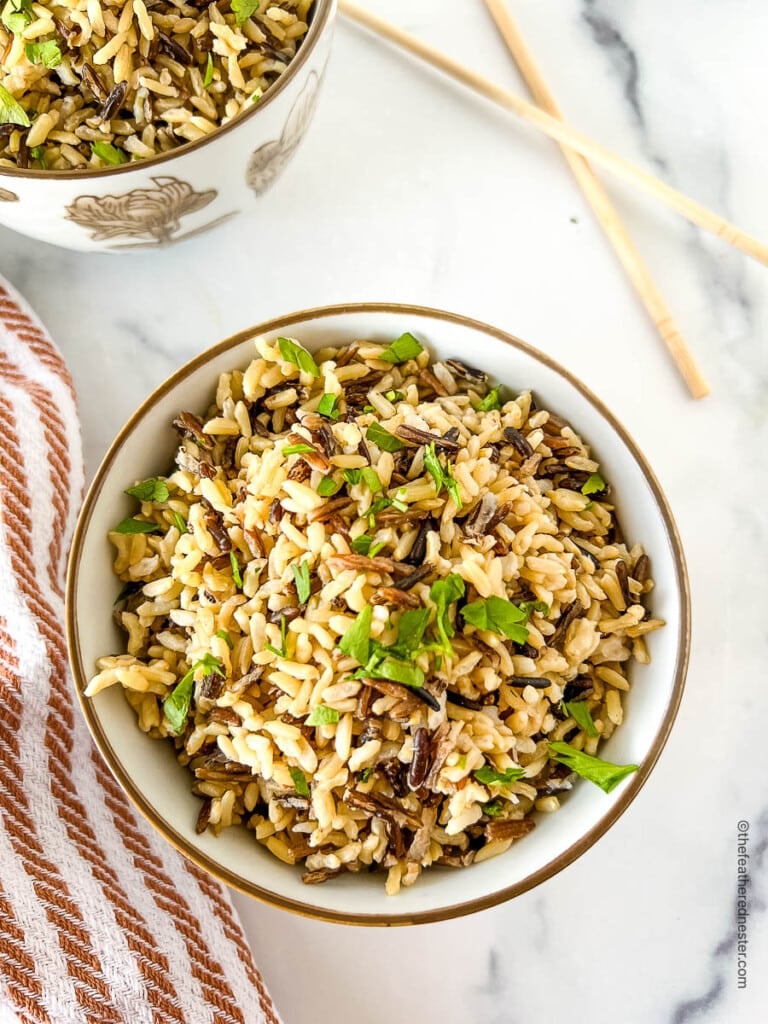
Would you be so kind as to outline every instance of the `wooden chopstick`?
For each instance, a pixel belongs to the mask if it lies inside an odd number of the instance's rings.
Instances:
[[[622,180],[653,196],[696,224],[768,266],[768,246],[743,231],[711,210],[663,182],[531,103],[499,86],[413,36],[381,19],[348,0],[339,0],[339,8],[344,15],[419,57],[442,72],[458,80],[486,98],[511,111],[550,137],[603,167]]]
[[[621,220],[605,189],[585,158],[561,144],[563,154],[627,274],[668,349],[693,398],[704,398],[711,390],[697,365],[650,273]],[[513,19],[502,0],[484,0],[495,23],[536,103],[554,117],[563,117],[556,101]]]

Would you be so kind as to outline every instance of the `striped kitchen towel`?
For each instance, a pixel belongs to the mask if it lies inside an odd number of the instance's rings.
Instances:
[[[56,348],[27,304],[0,279],[0,706],[0,1021],[45,1024],[276,1024],[278,1017],[257,969],[226,890],[152,833],[120,790],[95,750],[76,706],[66,660],[63,592],[66,558],[83,487],[81,446],[72,382]]]

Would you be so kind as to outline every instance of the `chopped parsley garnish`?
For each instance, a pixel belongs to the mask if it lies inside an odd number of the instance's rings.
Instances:
[[[581,730],[585,732],[588,737],[597,737],[599,733],[592,718],[586,701],[578,701],[568,702],[562,701],[562,707],[565,713],[574,720]]]
[[[599,473],[593,473],[588,478],[581,488],[581,494],[588,495],[597,494],[606,490],[607,484]]]
[[[499,394],[501,385],[491,389],[485,397],[478,402],[472,404],[475,410],[481,412],[487,412],[501,409],[501,404]]]
[[[480,629],[487,630],[505,636],[519,644],[527,643],[529,633],[523,624],[528,621],[528,615],[510,601],[494,596],[465,605],[462,610],[462,616],[466,622]]]
[[[385,393],[384,397],[391,403],[402,402],[405,398],[404,392],[394,390],[390,390]]]
[[[289,772],[291,776],[296,791],[299,796],[310,797],[310,791],[305,774],[301,769],[295,768],[289,768]]]
[[[395,646],[398,651],[402,652],[405,657],[415,654],[422,640],[430,619],[430,610],[427,608],[409,609],[401,614],[398,625],[398,638]]]
[[[14,35],[19,35],[23,32],[24,28],[34,20],[34,16],[32,10],[31,0],[8,0],[3,9],[0,20]]]
[[[403,442],[389,432],[378,423],[374,421],[367,429],[366,434],[366,438],[376,444],[381,450],[393,453],[401,450],[404,446]]]
[[[212,55],[209,51],[207,58],[206,67],[203,79],[203,87],[208,88],[213,80],[213,74],[214,68]]]
[[[234,643],[231,638],[228,632],[223,629],[219,629],[215,634],[216,637],[223,640],[231,650],[234,648]]]
[[[373,610],[371,605],[366,605],[358,614],[354,622],[339,643],[339,647],[342,653],[355,658],[361,665],[365,665],[369,660],[370,640],[370,633]]]
[[[299,604],[302,605],[306,603],[310,595],[311,589],[309,565],[307,561],[302,561],[299,566],[291,565],[295,583]]]
[[[189,712],[194,685],[195,673],[202,668],[206,674],[214,673],[225,679],[225,673],[220,662],[213,655],[206,653],[202,658],[195,662],[163,703],[164,714],[174,733],[178,735],[184,728]]]
[[[503,785],[507,785],[520,779],[524,776],[524,769],[521,768],[511,767],[503,771],[498,771],[486,764],[480,769],[473,772],[473,775],[476,780],[486,785],[496,784]]]
[[[241,28],[245,23],[258,9],[260,5],[259,0],[232,0],[231,9],[235,17],[236,23]]]
[[[141,501],[148,501],[163,502],[167,500],[170,492],[167,484],[165,480],[160,478],[149,478],[132,487],[126,489],[124,493]]]
[[[521,612],[523,612],[525,616],[525,622],[527,622],[534,611],[537,611],[541,613],[545,616],[549,616],[550,608],[544,601],[535,600],[537,601],[526,601],[520,602],[518,606]]]
[[[162,532],[162,528],[156,523],[143,521],[131,517],[127,517],[114,527],[114,532],[121,534],[143,534],[158,533]]]
[[[331,476],[325,476],[320,481],[317,488],[317,493],[322,497],[329,497],[336,493],[342,485]]]
[[[410,332],[406,332],[388,346],[388,348],[377,358],[395,364],[400,364],[417,357],[424,350],[422,345],[419,342]]]
[[[340,413],[337,407],[338,396],[330,393],[324,393],[317,408],[317,413],[334,421],[339,418]]]
[[[280,337],[278,340],[278,347],[281,355],[286,361],[291,363],[302,371],[308,373],[317,379],[320,375],[320,371],[315,361],[308,351],[302,346],[291,339]]]
[[[373,769],[370,767],[365,767],[360,774],[360,781],[363,783],[367,783],[372,775]]]
[[[449,613],[449,606],[465,595],[465,583],[461,576],[452,573],[442,579],[436,581],[431,585],[429,593],[430,600],[435,604],[436,610],[435,626],[438,637],[439,646],[446,655],[453,655],[453,650],[449,640],[455,635],[455,630],[450,620]]]
[[[340,716],[339,711],[324,705],[319,705],[312,710],[310,714],[305,720],[305,725],[318,726],[338,723]]]
[[[31,147],[29,151],[31,158],[39,164],[41,168],[45,170],[48,166],[45,155],[45,148],[42,144],[38,146]]]
[[[263,644],[265,648],[277,656],[284,659],[287,658],[286,621],[285,615],[281,614],[281,649],[278,649],[268,643]]]
[[[423,686],[425,679],[424,673],[418,665],[386,655],[387,648],[377,645],[380,649],[376,651],[365,666],[358,670],[354,675],[358,678],[370,677],[384,679],[414,688],[419,688]]]
[[[61,64],[62,58],[61,50],[55,40],[50,40],[41,42],[30,42],[25,45],[25,53],[28,61],[35,65],[42,65],[47,68],[51,69],[56,67]]]
[[[229,553],[233,579],[238,588],[242,589],[243,581],[238,560],[234,551],[231,549]]]
[[[459,511],[462,507],[458,483],[454,478],[452,469],[448,461],[443,468],[435,449],[435,442],[432,442],[425,447],[424,458],[424,466],[435,482],[436,493],[438,496],[443,488],[447,490]]]
[[[363,481],[372,493],[373,494],[379,493],[383,488],[382,482],[374,469],[369,466],[367,466],[361,469],[361,477]]]
[[[553,759],[565,765],[577,774],[598,786],[608,794],[625,778],[636,771],[639,766],[634,764],[618,765],[584,753],[573,748],[570,744],[560,741],[549,742],[549,749]]]
[[[483,805],[483,813],[488,816],[493,818],[498,817],[503,813],[503,801],[496,799]]]
[[[364,534],[352,541],[351,547],[354,552],[360,554],[373,558],[386,546],[385,542],[378,542],[374,543],[372,538],[368,534]]]
[[[91,144],[92,153],[104,162],[111,165],[119,165],[129,161],[129,157],[125,152],[106,142],[95,142]]]
[[[24,127],[31,127],[31,122],[29,117],[24,109],[4,86],[0,84],[0,124],[15,124]]]
[[[286,446],[282,450],[283,455],[311,453],[317,450],[311,445],[305,442],[301,442]]]
[[[360,482],[362,473],[361,469],[356,468],[354,469],[348,469],[343,472],[344,480],[350,485],[355,485]]]
[[[172,515],[173,523],[179,531],[181,535],[187,532],[188,527],[187,523],[181,515],[177,512],[173,512]]]

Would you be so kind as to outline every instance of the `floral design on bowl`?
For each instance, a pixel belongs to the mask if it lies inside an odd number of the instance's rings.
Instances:
[[[19,200],[18,194],[4,188],[0,188],[0,202],[15,202]]]
[[[232,216],[235,211],[182,235],[177,234],[181,227],[181,219],[208,206],[217,196],[217,190],[195,191],[191,185],[173,177],[152,177],[155,187],[135,189],[121,195],[79,196],[66,208],[67,218],[90,232],[91,240],[98,241],[127,237],[142,240],[136,243],[115,245],[111,248],[147,248],[175,242],[199,233]]]
[[[273,184],[288,163],[304,135],[313,115],[320,83],[320,75],[313,70],[292,107],[279,140],[270,141],[257,148],[250,157],[246,171],[246,182],[256,195],[261,195]]]

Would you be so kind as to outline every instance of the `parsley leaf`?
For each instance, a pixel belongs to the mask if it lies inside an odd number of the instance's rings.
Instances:
[[[365,767],[360,774],[360,781],[363,783],[367,783],[372,775],[373,769],[370,767]]]
[[[38,146],[31,147],[29,151],[31,158],[40,165],[41,169],[48,169],[45,153],[45,148],[42,144]]]
[[[15,124],[24,127],[31,127],[31,122],[29,117],[24,109],[4,86],[0,84],[0,124]]]
[[[304,724],[312,726],[318,726],[338,723],[340,716],[339,711],[324,705],[319,705],[314,708],[306,719]]]
[[[149,478],[132,487],[126,489],[124,493],[141,501],[150,501],[163,502],[167,500],[170,492],[167,484],[165,480],[160,478]]]
[[[157,523],[142,521],[128,516],[115,526],[113,532],[121,534],[138,534],[161,533],[162,529]]]
[[[379,477],[375,470],[371,466],[367,466],[361,469],[361,475],[362,479],[373,494],[381,492],[383,488],[383,486]]]
[[[319,483],[317,489],[317,493],[322,497],[330,497],[338,491],[341,485],[330,475],[322,478]]]
[[[243,585],[243,581],[238,560],[234,550],[229,551],[233,579],[235,584],[238,588],[242,589]]]
[[[422,345],[418,341],[410,332],[406,332],[388,346],[388,348],[377,358],[395,364],[400,364],[417,357],[424,350]]]
[[[400,617],[398,624],[398,637],[396,647],[408,654],[414,653],[421,643],[425,631],[429,622],[430,612],[429,608],[419,608],[406,611]]]
[[[617,765],[574,749],[570,744],[561,741],[549,742],[549,749],[553,759],[565,765],[577,774],[599,786],[604,792],[609,793],[626,777],[636,771],[639,766],[634,764],[624,765]]]
[[[378,542],[374,543],[372,538],[368,534],[364,534],[352,541],[351,547],[354,552],[360,554],[373,558],[377,554],[386,546],[385,542]]]
[[[14,35],[19,35],[23,32],[24,28],[34,20],[34,16],[31,7],[31,0],[8,0],[3,9],[0,20]]]
[[[91,147],[93,154],[106,163],[112,165],[119,165],[128,162],[129,158],[125,152],[106,142],[92,142]]]
[[[284,614],[281,615],[281,649],[279,650],[270,644],[266,642],[263,647],[277,656],[284,659],[287,658],[286,624],[286,619]]]
[[[215,634],[215,636],[223,640],[231,650],[234,648],[234,643],[231,638],[228,632],[223,629],[219,629]]]
[[[527,621],[527,614],[510,601],[494,596],[465,605],[462,611],[462,616],[466,622],[480,629],[488,630],[506,637],[520,644],[527,642],[529,633],[525,626],[520,624]]]
[[[549,616],[550,608],[545,602],[536,600],[537,601],[526,601],[520,602],[518,606],[521,612],[523,612],[525,617],[526,624],[535,610],[541,613],[545,616]]]
[[[524,769],[515,767],[511,767],[503,771],[497,771],[487,764],[480,769],[473,772],[474,779],[482,783],[488,785],[492,784],[507,785],[520,779],[524,776]]]
[[[483,813],[488,816],[493,818],[498,817],[503,813],[503,802],[497,798],[496,800],[490,801],[483,805]]]
[[[280,353],[284,360],[293,364],[302,371],[310,374],[317,379],[320,375],[320,371],[315,361],[308,351],[302,346],[291,339],[280,337],[278,340],[278,346]]]
[[[404,392],[394,390],[390,390],[386,392],[384,397],[391,403],[395,403],[404,401],[405,397]]]
[[[486,396],[477,403],[473,403],[473,407],[476,411],[483,412],[487,412],[501,409],[501,404],[499,394],[501,385],[499,385],[490,390]]]
[[[298,567],[294,564],[291,565],[295,583],[299,604],[302,605],[306,603],[310,595],[311,588],[309,563],[303,560]]]
[[[378,649],[374,656],[370,658],[367,664],[355,673],[356,678],[368,677],[384,679],[414,688],[421,688],[425,680],[425,675],[421,668],[412,662],[406,661],[387,655],[387,648],[377,644]]]
[[[452,469],[448,462],[443,468],[435,449],[435,442],[431,442],[425,447],[424,458],[424,466],[435,482],[436,493],[438,496],[443,488],[447,490],[459,510],[462,508],[458,483],[454,478]]]
[[[305,774],[301,769],[295,768],[288,768],[298,796],[310,797],[310,791]]]
[[[357,468],[355,469],[348,469],[343,472],[344,480],[350,485],[355,485],[361,481],[361,469]]]
[[[340,414],[339,410],[336,408],[337,404],[338,396],[331,393],[324,393],[317,408],[317,413],[334,421],[338,419]]]
[[[403,442],[389,432],[378,423],[374,421],[367,429],[366,434],[366,438],[374,443],[382,450],[392,453],[401,450],[404,446]]]
[[[203,79],[203,87],[207,89],[211,84],[213,80],[213,72],[214,70],[212,53],[209,52],[207,56],[206,68]]]
[[[173,512],[172,517],[174,524],[181,534],[187,533],[188,528],[188,524],[181,515],[177,512]]]
[[[562,701],[562,708],[569,717],[573,718],[577,725],[590,737],[597,737],[599,733],[593,721],[586,701],[580,701],[568,702]]]
[[[339,643],[339,647],[342,653],[355,658],[361,665],[365,665],[369,660],[370,640],[370,632],[373,610],[371,605],[366,605],[358,614],[354,622]]]
[[[588,495],[597,494],[606,490],[607,484],[599,473],[593,473],[588,478],[581,488],[581,494]]]
[[[61,50],[55,40],[49,40],[41,42],[30,42],[25,45],[25,53],[28,61],[35,65],[42,65],[47,68],[51,69],[56,67],[61,64],[62,58]]]
[[[231,9],[235,17],[236,23],[241,28],[245,23],[258,9],[260,5],[259,0],[232,0]]]
[[[311,445],[304,442],[298,443],[286,446],[282,450],[282,454],[285,455],[309,453],[315,452],[316,449]]]
[[[177,735],[182,731],[186,722],[189,712],[194,685],[195,675],[198,670],[203,669],[206,674],[215,673],[224,678],[227,678],[221,664],[212,654],[206,653],[202,658],[195,662],[163,703],[164,714],[173,731]]]
[[[465,584],[461,576],[452,573],[442,579],[437,580],[431,585],[429,593],[430,600],[435,604],[436,610],[435,627],[438,635],[439,643],[445,654],[452,655],[453,651],[449,639],[455,635],[455,630],[449,618],[448,610],[451,604],[455,602],[465,594]]]

